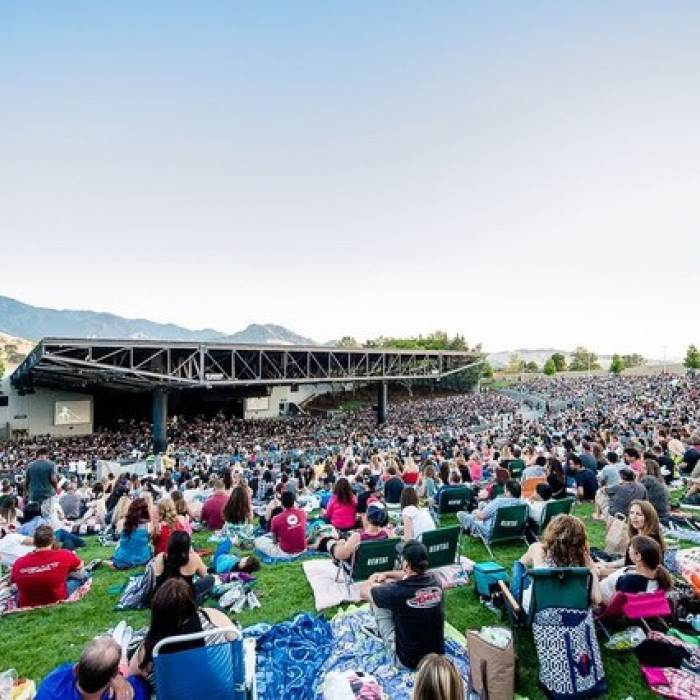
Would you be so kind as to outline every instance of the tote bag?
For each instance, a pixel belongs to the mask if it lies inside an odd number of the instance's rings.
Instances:
[[[470,666],[470,681],[472,690],[479,696],[480,700],[510,700],[514,697],[515,659],[514,643],[512,635],[508,645],[504,649],[496,646],[482,638],[477,631],[467,631],[467,642]]]
[[[535,613],[532,628],[540,670],[539,677],[550,698],[557,700],[594,697],[607,691],[603,665],[594,627],[593,617],[590,610],[577,610],[565,608],[548,608]]]
[[[606,536],[605,545],[605,551],[612,554],[619,554],[624,556],[627,550],[629,541],[627,519],[623,514],[618,514],[609,520]]]

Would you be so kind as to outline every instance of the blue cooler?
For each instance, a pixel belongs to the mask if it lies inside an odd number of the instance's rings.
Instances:
[[[508,581],[508,576],[507,571],[501,564],[491,561],[476,563],[473,570],[473,575],[477,594],[484,597],[490,597],[497,586],[497,582],[501,580]]]

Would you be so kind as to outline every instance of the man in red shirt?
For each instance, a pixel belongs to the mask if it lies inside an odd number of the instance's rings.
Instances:
[[[228,493],[226,492],[223,480],[217,479],[214,484],[215,491],[202,506],[201,517],[201,521],[211,530],[217,530],[222,528],[224,524],[224,520],[222,512],[225,505],[229,497]]]
[[[17,586],[19,607],[29,607],[52,604],[66,599],[70,593],[67,584],[68,575],[73,575],[71,589],[75,589],[86,574],[81,560],[70,550],[57,549],[52,528],[45,525],[36,528],[34,535],[35,550],[17,559],[12,568],[11,581]]]
[[[256,538],[254,547],[265,555],[275,558],[291,558],[306,551],[306,513],[302,510],[295,507],[295,499],[293,493],[286,491],[281,496],[283,511],[272,519],[270,529],[271,535],[267,535]]]

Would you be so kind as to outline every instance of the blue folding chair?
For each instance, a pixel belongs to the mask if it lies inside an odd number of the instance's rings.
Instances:
[[[243,640],[239,628],[232,626],[190,634],[167,637],[155,645],[153,652],[156,697],[168,700],[189,700],[198,696],[210,700],[256,700],[257,694],[255,680],[255,640]],[[174,645],[190,645],[200,643],[204,645],[177,651],[168,652],[165,648]],[[206,645],[208,637],[221,637],[223,641]]]

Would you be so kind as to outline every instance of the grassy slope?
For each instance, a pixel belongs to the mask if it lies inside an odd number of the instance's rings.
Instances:
[[[10,615],[0,620],[0,671],[14,666],[21,675],[38,680],[57,664],[76,659],[84,643],[96,634],[114,626],[121,619],[127,619],[134,628],[147,625],[147,612],[121,612],[112,610],[118,598],[107,593],[108,587],[125,581],[126,573],[112,572],[102,566],[96,573],[92,589],[87,598],[80,602],[43,611]],[[261,621],[279,622],[301,611],[314,611],[313,598],[299,562],[266,567],[259,574],[258,593],[262,608],[244,611],[237,619],[245,626]],[[603,649],[604,660],[611,698],[618,700],[632,696],[636,700],[653,697],[642,681],[636,659],[628,654],[613,653]],[[446,592],[447,619],[460,631],[498,622],[498,617],[480,604],[471,586]],[[519,639],[518,693],[531,698],[541,698],[542,694],[537,685],[537,660],[529,635],[522,634]],[[523,545],[501,546],[495,550],[496,558],[509,568],[514,560],[523,553]],[[462,552],[477,562],[489,557],[483,546],[465,538]],[[602,546],[604,535],[601,524],[584,517],[592,544]],[[112,550],[92,544],[79,553],[86,562],[95,557],[108,557]],[[576,510],[579,516],[589,515],[591,506],[582,506]],[[207,535],[197,535],[199,545],[204,545]]]

